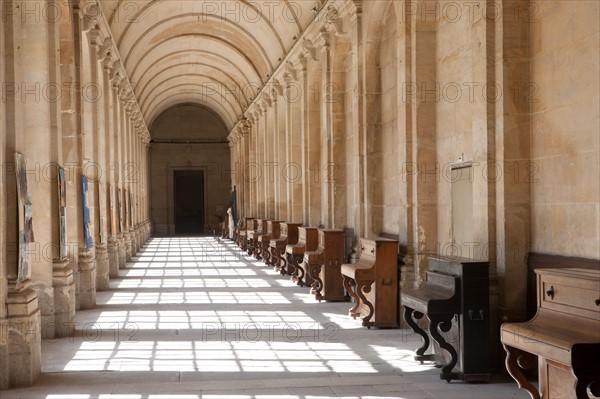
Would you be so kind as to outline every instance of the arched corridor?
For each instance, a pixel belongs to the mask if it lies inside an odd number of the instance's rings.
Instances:
[[[503,383],[508,372],[519,380],[517,354],[530,348],[512,348],[505,340],[526,344],[512,329],[532,319],[554,293],[539,273],[562,273],[573,292],[567,304],[547,308],[568,318],[565,331],[544,327],[548,337],[537,375],[540,396],[572,397],[576,385],[600,397],[600,380],[586,388],[567,357],[572,344],[591,344],[600,351],[600,134],[600,1],[594,0],[95,0],[1,0],[0,13],[0,398],[109,399],[114,394],[129,399],[229,399],[233,397],[307,399],[349,397],[520,397],[515,382]],[[404,329],[408,324],[424,341],[416,357],[438,358],[439,370],[412,360],[418,339]],[[446,384],[445,380],[477,382],[492,379],[499,384]],[[553,341],[567,342],[555,359]],[[443,338],[461,335],[454,346]],[[539,270],[582,268],[580,272]],[[293,275],[294,284],[275,270]],[[582,362],[596,366],[584,353]]]
[[[507,378],[488,384],[438,383],[437,369],[430,363],[422,365],[412,359],[418,340],[410,330],[368,330],[347,315],[349,302],[329,302],[316,303],[308,288],[300,288],[285,277],[242,253],[230,240],[218,240],[212,237],[152,238],[111,283],[111,290],[98,293],[96,308],[77,313],[75,333],[69,337],[45,341],[43,345],[42,375],[34,387],[3,392],[2,399],[257,399],[399,398],[410,399],[441,398],[527,398]]]

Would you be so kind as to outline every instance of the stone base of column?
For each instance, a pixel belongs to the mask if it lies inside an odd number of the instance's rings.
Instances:
[[[132,242],[131,237],[129,232],[124,232],[123,234],[125,245],[126,256],[126,260],[127,262],[131,261],[132,255]]]
[[[9,389],[9,362],[8,339],[8,319],[2,318],[0,321],[0,391]]]
[[[119,235],[117,238],[118,244],[119,245],[118,250],[118,255],[119,259],[118,261],[119,269],[125,269],[126,267],[126,244],[123,235]]]
[[[149,241],[152,237],[153,233],[153,226],[151,222],[152,221],[147,221],[147,238]]]
[[[130,231],[130,233],[132,244],[132,256],[134,256],[137,254],[139,246],[139,239],[138,234],[137,227],[133,227]]]
[[[143,243],[144,245],[148,242],[149,238],[149,234],[148,223],[147,221],[143,223],[141,228],[143,236]]]
[[[143,231],[142,224],[138,224],[138,225],[136,228],[136,232],[138,239],[138,252],[141,250],[145,243],[144,240],[144,235]]]
[[[96,303],[96,261],[93,253],[93,249],[80,249],[79,260],[79,282],[78,303],[80,309],[90,309],[94,307]]]
[[[100,243],[95,246],[96,268],[96,287],[97,291],[105,291],[109,289],[109,261],[107,247],[106,243]]]
[[[119,243],[116,238],[111,236],[108,240],[108,251],[109,273],[109,278],[113,279],[119,277]]]
[[[53,264],[54,312],[55,337],[71,337],[74,331],[75,311],[76,306],[75,299],[75,286],[73,272],[69,265],[68,259],[63,260],[55,260]]]
[[[40,327],[42,336],[42,339],[54,339],[54,322],[55,318],[54,295],[54,288],[49,282],[37,280],[31,280],[31,288],[37,292],[37,301],[40,312],[40,317],[41,323]]]
[[[7,300],[8,322],[8,363],[10,367],[8,371],[8,385],[12,387],[33,385],[41,371],[41,313],[39,308],[37,292],[32,289],[30,280],[21,284],[9,283]]]

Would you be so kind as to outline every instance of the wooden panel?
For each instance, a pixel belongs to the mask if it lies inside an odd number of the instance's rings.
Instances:
[[[595,301],[600,298],[600,271],[567,268],[569,269],[563,269],[558,273],[554,271],[542,270],[537,271],[539,283],[539,298],[540,307],[569,314],[575,313],[579,316],[596,320],[600,320],[600,314],[599,307]]]
[[[537,310],[537,283],[535,269],[557,269],[572,268],[596,270],[600,270],[600,261],[596,260],[581,258],[535,253],[531,252],[528,256],[527,295],[527,319],[533,318]]]
[[[543,399],[573,399],[574,387],[576,383],[576,378],[572,373],[570,368],[543,358],[541,358],[539,362],[540,394]]]

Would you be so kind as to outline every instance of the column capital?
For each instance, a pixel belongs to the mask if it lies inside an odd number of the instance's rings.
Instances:
[[[326,52],[330,50],[331,46],[331,34],[326,28],[322,28],[319,32],[319,33],[317,37],[317,45],[321,48],[321,52]]]
[[[306,74],[307,73],[308,63],[308,59],[305,54],[300,54],[298,57],[298,62],[300,66],[300,70],[301,70],[303,74]]]
[[[273,105],[272,99],[269,92],[263,92],[261,97],[260,104],[261,107],[264,112],[266,113],[267,109]]]
[[[97,1],[91,0],[80,0],[75,3],[74,10],[78,15],[80,19],[81,23],[81,29],[83,32],[87,32],[96,27],[100,20],[101,14],[101,8]]]
[[[289,85],[293,79],[295,82],[297,79],[297,71],[294,65],[291,61],[287,60],[284,67],[285,72],[284,77],[284,82]]]
[[[283,87],[278,79],[273,79],[272,91],[271,96],[274,103],[277,101],[277,97],[283,95]]]
[[[339,12],[337,8],[330,4],[327,8],[325,17],[324,24],[328,31],[333,31],[337,35],[341,35],[344,33],[343,26],[343,22]]]
[[[312,60],[317,61],[318,57],[317,50],[312,40],[308,39],[309,38],[304,38],[302,45],[303,53],[305,56],[309,56]]]

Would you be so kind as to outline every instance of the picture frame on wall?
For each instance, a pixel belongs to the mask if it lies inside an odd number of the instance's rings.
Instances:
[[[99,216],[99,230],[98,228],[99,236],[99,240],[101,244],[106,244],[107,240],[105,228],[106,210],[106,193],[104,189],[105,187],[104,183],[98,181],[97,183],[98,193],[96,197],[98,202]],[[102,196],[104,196],[104,202],[102,197]]]
[[[64,260],[68,257],[67,240],[67,231],[66,208],[66,184],[65,171],[63,167],[59,166],[57,172],[58,190],[59,222],[59,256],[60,260]]]
[[[124,222],[123,223],[124,231],[126,232],[128,231],[130,226],[128,225],[129,219],[129,214],[130,210],[129,205],[130,207],[129,200],[129,193],[127,189],[123,189],[124,203],[124,213],[123,218]]]
[[[117,237],[117,214],[116,216],[117,211],[115,205],[115,189],[114,185],[109,185],[109,201],[110,223],[110,232],[112,237]]]
[[[119,232],[119,233],[123,233],[124,229],[123,222],[124,224],[123,213],[123,190],[119,187],[117,191],[118,212]]]
[[[82,176],[82,197],[83,217],[85,246],[88,250],[93,247],[93,241],[91,229],[91,222],[89,206],[89,182],[87,176]]]
[[[19,244],[19,258],[17,282],[21,283],[31,277],[31,272],[29,262],[28,252],[29,244],[34,243],[32,199],[28,189],[27,170],[27,159],[23,154],[15,153],[15,169],[17,186],[18,216]]]

